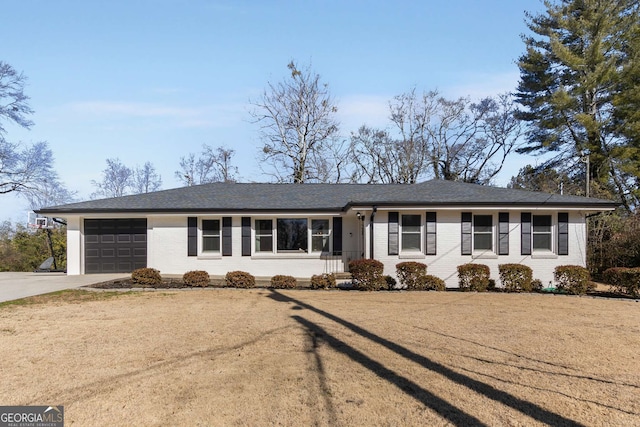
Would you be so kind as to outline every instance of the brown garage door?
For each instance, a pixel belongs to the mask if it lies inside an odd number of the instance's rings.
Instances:
[[[136,219],[85,219],[84,223],[85,245],[85,273],[126,273],[138,268],[147,267],[147,219],[134,218]]]

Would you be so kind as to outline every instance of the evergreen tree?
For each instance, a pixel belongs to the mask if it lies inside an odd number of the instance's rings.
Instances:
[[[521,76],[516,95],[517,101],[523,108],[518,113],[519,118],[529,123],[526,146],[518,151],[528,153],[556,152],[557,156],[551,161],[557,164],[571,164],[584,157],[589,158],[591,180],[600,185],[612,185],[621,198],[622,202],[628,209],[638,202],[634,192],[640,171],[636,149],[629,132],[620,127],[622,122],[634,117],[630,114],[625,114],[619,105],[625,105],[626,111],[636,113],[638,99],[620,97],[621,90],[640,90],[634,59],[640,8],[638,0],[561,0],[555,3],[545,0],[546,12],[540,15],[527,14],[528,26],[534,35],[524,37],[527,52],[519,58]],[[632,122],[627,128],[635,129]]]

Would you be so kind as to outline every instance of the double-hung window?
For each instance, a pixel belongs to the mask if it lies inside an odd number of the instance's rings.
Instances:
[[[220,252],[221,239],[220,226],[220,220],[216,219],[202,219],[202,253],[213,253]]]
[[[401,251],[412,251],[421,252],[421,221],[422,215],[409,214],[411,215],[402,215],[401,232]]]
[[[493,232],[492,215],[473,215],[473,251],[493,251]]]
[[[532,222],[532,243],[533,251],[546,251],[551,252],[553,247],[552,244],[552,219],[551,215],[533,215]]]
[[[273,220],[269,219],[264,220],[255,220],[255,252],[273,252]]]
[[[328,219],[312,219],[311,223],[312,225],[311,229],[312,235],[312,252],[329,252],[329,246],[330,228]]]

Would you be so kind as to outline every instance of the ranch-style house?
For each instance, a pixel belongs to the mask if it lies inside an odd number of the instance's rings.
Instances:
[[[349,260],[374,257],[385,265],[385,274],[395,276],[395,264],[404,261],[418,261],[428,265],[428,273],[442,278],[448,287],[457,287],[457,266],[466,263],[482,263],[491,267],[491,277],[497,280],[499,264],[519,263],[531,266],[534,278],[546,285],[553,282],[553,269],[559,265],[586,265],[587,216],[616,208],[613,201],[573,196],[567,196],[438,180],[414,184],[308,184],[214,183],[115,198],[88,201],[44,208],[38,211],[39,215],[66,219],[67,225],[67,271],[69,275],[100,273],[128,272],[141,267],[153,267],[165,274],[182,274],[191,270],[204,270],[215,276],[238,270],[265,277],[280,274],[306,278],[316,274],[348,271]]]

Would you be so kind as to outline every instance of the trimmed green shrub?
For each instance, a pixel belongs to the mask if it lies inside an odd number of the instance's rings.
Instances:
[[[446,290],[446,286],[445,281],[438,277],[431,275],[425,275],[425,289],[429,290],[444,291]]]
[[[196,271],[191,271],[184,273],[183,278],[183,283],[188,286],[197,287],[205,287],[209,286],[210,282],[210,277],[208,272],[200,270],[194,270]]]
[[[532,292],[532,269],[526,265],[518,264],[502,264],[498,266],[499,272],[500,280],[504,288],[507,292]]]
[[[490,269],[487,265],[468,263],[457,267],[460,289],[464,291],[477,291],[479,292],[486,291],[489,285],[490,277]]]
[[[580,295],[587,293],[589,285],[590,275],[587,269],[581,266],[573,265],[565,265],[561,266],[557,266],[554,271],[554,278],[557,283],[558,290],[568,292],[566,293]]]
[[[335,276],[332,274],[325,274],[327,273],[319,275],[313,275],[311,278],[310,287],[313,289],[326,289],[335,288],[337,285]]]
[[[270,283],[272,288],[281,289],[293,289],[297,287],[297,280],[293,276],[285,275],[277,275],[272,277]]]
[[[131,278],[133,283],[141,286],[156,287],[162,284],[162,279],[159,271],[155,269],[151,268],[140,268],[135,270],[131,274]]]
[[[426,278],[427,267],[425,264],[417,262],[403,262],[396,264],[396,274],[399,280],[401,287],[405,288],[408,290],[422,290],[426,289],[425,276]]]
[[[629,295],[635,297],[640,297],[640,268],[611,267],[603,272],[603,279],[606,284],[613,286],[614,292]]]
[[[380,261],[373,259],[361,259],[359,260],[354,260],[349,262],[349,270],[352,276],[353,283],[355,288],[361,290],[366,290],[370,291],[382,289],[386,287],[386,282],[383,274],[384,266]]]
[[[255,277],[249,273],[241,271],[233,271],[227,273],[225,277],[225,283],[227,287],[244,288],[250,288],[255,287]]]

